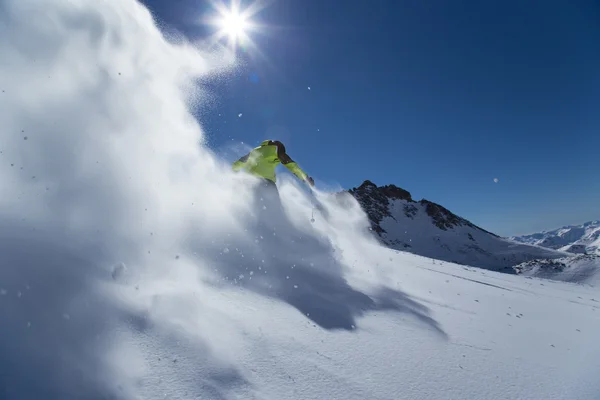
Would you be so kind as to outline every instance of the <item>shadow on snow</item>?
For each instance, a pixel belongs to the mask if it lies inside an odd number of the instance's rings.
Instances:
[[[353,330],[357,327],[356,319],[369,311],[390,311],[408,314],[446,340],[447,335],[435,320],[430,316],[429,309],[401,291],[384,287],[369,295],[350,286],[344,277],[342,264],[336,259],[331,245],[300,231],[290,223],[281,206],[279,198],[271,193],[259,193],[254,207],[256,218],[249,226],[248,232],[256,234],[242,243],[235,239],[230,242],[226,240],[216,244],[212,259],[218,265],[216,269],[225,284],[241,286],[265,296],[286,302],[322,328],[330,330]],[[207,248],[194,250],[207,254]]]

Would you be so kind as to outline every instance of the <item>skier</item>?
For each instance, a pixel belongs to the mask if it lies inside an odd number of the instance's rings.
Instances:
[[[308,183],[311,187],[314,186],[314,180],[305,173],[291,158],[286,152],[285,146],[280,141],[266,140],[247,154],[232,164],[232,169],[237,172],[243,169],[255,177],[259,178],[260,182],[255,188],[255,209],[261,214],[268,213],[268,220],[273,221],[281,220],[285,214],[283,210],[276,183],[276,178],[275,169],[281,163],[287,168],[297,177],[301,180]]]
[[[260,145],[238,160],[233,163],[232,168],[235,172],[243,169],[247,172],[261,179],[262,183],[265,187],[271,187],[276,189],[276,179],[275,168],[281,163],[301,180],[307,182],[311,187],[314,186],[314,180],[305,173],[290,157],[286,152],[285,146],[280,141],[264,140]]]

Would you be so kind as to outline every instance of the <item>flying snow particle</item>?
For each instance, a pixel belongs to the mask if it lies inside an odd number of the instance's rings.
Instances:
[[[499,179],[497,178],[495,178],[493,179],[494,183],[498,183],[499,181]]]
[[[239,113],[238,116],[239,117],[241,118],[242,117],[242,113]]]
[[[311,90],[311,88],[312,87],[308,86],[308,90]]]
[[[116,265],[113,268],[111,275],[113,279],[113,280],[117,280],[125,273],[126,269],[126,267],[124,263],[120,263]]]

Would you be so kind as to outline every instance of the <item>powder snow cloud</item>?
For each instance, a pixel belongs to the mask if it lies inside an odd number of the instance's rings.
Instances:
[[[190,368],[188,373],[205,375],[207,384],[224,376],[233,383],[244,380],[232,366],[231,355],[242,340],[235,323],[214,302],[196,301],[199,292],[207,299],[218,295],[219,285],[243,285],[257,294],[285,301],[307,315],[306,299],[315,294],[300,286],[293,296],[286,295],[287,279],[274,266],[295,265],[307,281],[325,279],[312,268],[314,259],[332,256],[335,242],[363,238],[368,222],[353,198],[333,199],[324,195],[309,196],[296,183],[283,178],[280,189],[285,200],[285,218],[266,224],[257,211],[252,180],[231,172],[228,164],[214,155],[204,144],[204,132],[190,110],[207,99],[198,78],[228,75],[236,69],[235,60],[223,49],[204,50],[182,39],[164,37],[147,9],[134,0],[55,0],[49,1],[7,0],[0,3],[0,236],[0,286],[5,296],[0,337],[1,386],[7,387],[11,398],[70,398],[119,393],[126,398],[140,393],[139,380],[152,373],[147,356],[168,357],[172,341],[179,341],[179,348],[206,361],[207,369]],[[329,278],[349,297],[343,300],[365,300],[344,281],[345,266],[332,260]],[[329,213],[329,223],[309,223],[315,200]],[[355,311],[349,308],[335,326],[344,329],[352,324]],[[317,323],[325,323],[326,316],[313,315]],[[36,385],[29,385],[27,376],[37,376]],[[179,390],[196,383],[178,384]]]

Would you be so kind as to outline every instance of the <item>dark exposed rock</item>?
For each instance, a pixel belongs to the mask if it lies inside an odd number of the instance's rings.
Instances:
[[[372,182],[368,180],[366,180],[357,188],[350,189],[349,192],[354,195],[365,196],[370,196],[389,199],[395,199],[402,200],[413,201],[410,192],[407,191],[394,185],[388,185],[379,187]]]
[[[402,200],[413,201],[410,193],[409,192],[394,185],[387,185],[380,188],[380,191],[390,199],[395,199]]]
[[[498,236],[481,228],[473,224],[469,221],[456,215],[441,205],[422,199],[419,203],[423,204],[427,213],[432,219],[435,225],[439,228],[443,230],[451,229],[457,226],[468,226],[480,230],[497,237]]]
[[[354,188],[349,191],[352,192],[370,192],[374,190],[392,199],[398,199],[412,201],[411,193],[407,191],[394,185],[387,185],[379,187],[369,180],[365,180],[358,188]]]
[[[354,196],[365,211],[369,217],[372,226],[372,230],[380,234],[385,233],[385,229],[381,228],[380,223],[384,217],[393,217],[390,212],[389,205],[391,199],[397,199],[406,200],[411,202],[413,201],[409,192],[394,185],[390,185],[379,187],[367,179],[357,188],[350,189],[348,192]],[[413,214],[416,213],[416,208]]]
[[[431,217],[435,225],[442,230],[446,230],[463,224],[460,218],[442,206],[424,199],[419,202],[424,205],[426,213]]]
[[[542,268],[547,271],[560,272],[564,271],[564,269],[568,266],[563,262],[555,260],[530,260],[532,261],[525,262],[513,267],[517,274],[521,274],[522,273],[529,268],[536,267]]]
[[[414,217],[418,211],[418,210],[414,205],[410,204],[406,204],[404,207],[404,211],[405,215],[409,218],[414,218]]]

